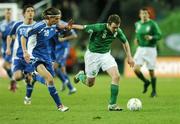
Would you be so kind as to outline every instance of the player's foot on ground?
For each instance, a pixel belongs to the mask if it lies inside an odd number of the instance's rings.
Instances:
[[[123,109],[118,106],[119,105],[114,104],[112,105],[108,105],[108,110],[111,111],[122,111]]]
[[[24,104],[26,105],[30,105],[31,103],[31,98],[28,98],[27,95],[24,99]]]
[[[70,109],[66,106],[62,105],[61,104],[58,108],[59,111],[64,112],[68,111]]]
[[[69,91],[68,95],[70,95],[76,93],[77,89],[75,88],[73,88],[73,89]]]
[[[150,96],[151,97],[156,97],[157,96],[156,92],[152,92]]]
[[[15,92],[17,89],[17,84],[15,80],[11,80],[10,85],[8,89],[13,92]]]
[[[76,84],[80,81],[79,77],[81,76],[79,75],[84,75],[84,71],[80,71],[75,75],[74,79],[74,83],[76,83]]]
[[[144,84],[144,89],[142,93],[146,93],[149,85],[150,85],[150,81],[147,80]]]

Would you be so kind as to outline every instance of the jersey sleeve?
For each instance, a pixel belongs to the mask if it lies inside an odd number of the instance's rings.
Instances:
[[[127,42],[128,41],[125,35],[121,29],[119,28],[117,32],[118,34],[117,33],[117,38],[123,43]]]
[[[14,23],[14,24],[11,29],[11,30],[8,35],[15,35],[16,33],[16,31],[19,25],[20,25],[24,22],[18,22]]]
[[[104,26],[103,24],[93,24],[89,25],[84,25],[84,30],[89,33],[91,33],[101,31]]]
[[[162,33],[157,23],[153,21],[153,29],[154,27],[153,32],[153,39],[156,40],[160,40],[162,36]]]
[[[38,23],[37,23],[33,25],[32,28],[22,35],[25,37],[26,37],[26,38],[38,33],[42,30],[43,26],[42,24]]]

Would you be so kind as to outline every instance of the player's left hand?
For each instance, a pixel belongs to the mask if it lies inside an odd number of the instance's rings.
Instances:
[[[127,60],[127,61],[130,66],[130,67],[134,67],[135,64],[134,61],[132,57],[128,57]]]
[[[144,38],[148,41],[152,40],[153,38],[153,36],[149,35],[145,35]]]

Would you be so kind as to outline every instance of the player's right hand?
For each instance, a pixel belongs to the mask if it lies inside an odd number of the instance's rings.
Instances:
[[[30,61],[30,56],[28,52],[24,52],[24,53],[23,55],[25,60],[28,64]]]
[[[11,50],[7,48],[6,51],[6,55],[11,55]]]

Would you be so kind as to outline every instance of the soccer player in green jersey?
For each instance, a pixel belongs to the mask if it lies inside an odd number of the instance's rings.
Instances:
[[[144,83],[144,88],[143,93],[147,93],[147,89],[151,82],[152,88],[151,97],[155,97],[157,95],[156,92],[156,84],[155,67],[157,55],[157,51],[156,47],[157,45],[157,41],[160,40],[161,36],[161,32],[156,22],[150,19],[148,10],[145,8],[141,9],[140,9],[139,13],[140,19],[139,21],[135,23],[135,29],[136,35],[135,42],[138,46],[138,47],[134,56],[135,65],[134,70],[134,71],[138,78],[142,80]],[[150,81],[144,77],[144,76],[140,69],[145,62],[147,67],[148,68],[151,80],[152,81]]]
[[[85,70],[86,74],[82,71],[81,71],[76,75],[74,79],[76,84],[80,81],[84,84],[90,87],[94,85],[95,81],[95,77],[96,77],[101,67],[103,71],[106,71],[111,78],[112,79],[110,91],[111,91],[110,101],[108,106],[108,110],[111,111],[121,111],[122,109],[116,103],[118,95],[119,89],[119,84],[120,76],[117,65],[114,58],[113,57],[110,53],[111,49],[111,45],[114,39],[119,39],[122,43],[126,53],[128,62],[131,67],[135,66],[134,65],[134,62],[132,58],[128,41],[122,30],[119,28],[120,26],[121,21],[119,16],[115,14],[109,16],[108,21],[107,23],[100,23],[88,25],[72,25],[71,28],[82,30],[83,30],[91,34],[89,39],[89,43],[87,51],[86,51],[84,59],[85,59]]]

